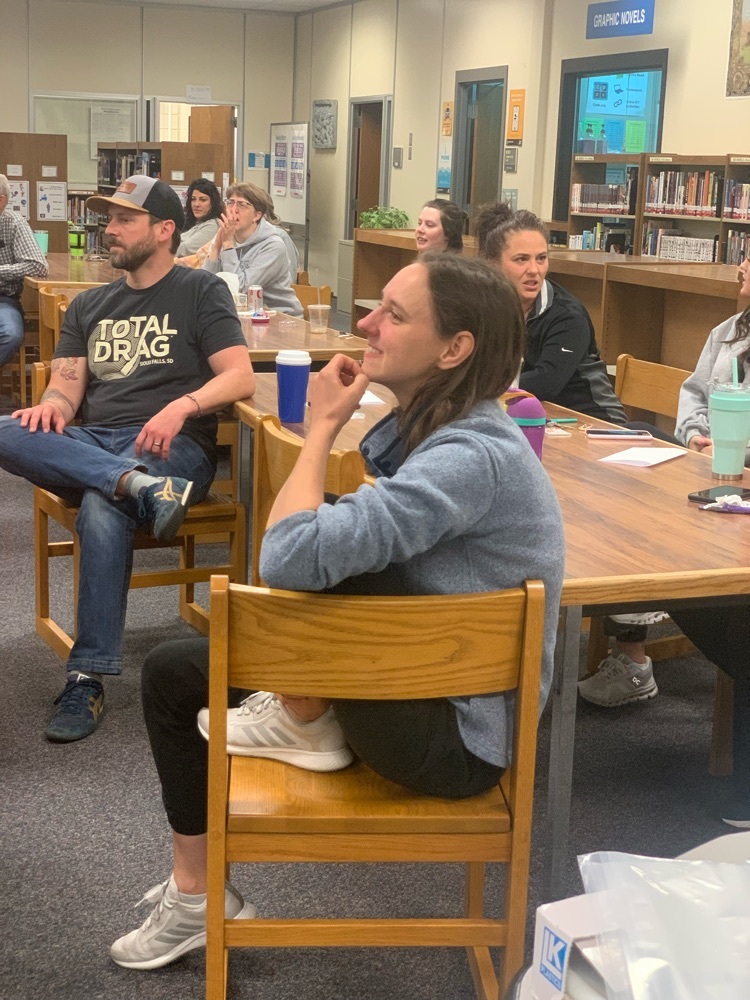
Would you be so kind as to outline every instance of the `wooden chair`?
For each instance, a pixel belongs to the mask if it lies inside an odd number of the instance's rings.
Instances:
[[[140,530],[136,534],[135,549],[176,548],[179,554],[179,566],[132,572],[130,589],[178,585],[180,614],[193,627],[207,635],[209,618],[208,610],[196,601],[195,584],[209,581],[214,573],[227,573],[234,581],[246,580],[246,545],[245,512],[243,505],[236,501],[237,484],[229,478],[220,484],[229,486],[230,496],[213,489],[203,501],[190,507],[183,524],[173,542],[165,545]],[[74,624],[78,589],[79,542],[74,523],[79,509],[48,490],[34,487],[35,555],[35,620],[37,633],[63,658],[67,658],[74,640],[52,616],[50,608],[50,559],[63,556],[73,556],[73,594]],[[197,549],[206,549],[206,543],[225,541],[229,548],[224,561],[213,560],[205,565],[199,565],[196,559]],[[47,386],[50,366],[38,363],[33,366],[33,397],[38,400]],[[68,531],[71,539],[51,542],[49,535],[50,518]],[[233,455],[231,468],[237,469]]]
[[[251,554],[251,583],[256,586],[261,584],[259,569],[260,548],[268,517],[274,501],[296,462],[302,447],[303,440],[280,426],[278,419],[268,413],[262,417],[255,431],[254,442],[253,501],[253,516]],[[365,469],[364,460],[359,451],[331,450],[328,461],[325,486],[326,492],[338,496],[355,491],[365,480]]]
[[[47,284],[40,286],[38,290],[39,308],[39,360],[44,363],[50,361],[59,338],[64,312],[60,314],[59,307],[63,305],[67,306],[80,292],[95,287],[100,287],[102,283],[69,283]]]
[[[629,354],[621,354],[617,360],[615,383],[615,392],[625,407],[642,410],[672,420],[672,430],[677,415],[680,389],[692,372],[638,359]],[[733,680],[720,669],[717,674],[710,767],[711,773],[719,775],[731,773],[731,731]],[[688,655],[696,651],[694,646],[683,634],[648,641],[646,650],[653,661]],[[608,641],[599,616],[591,619],[587,667],[591,673],[607,654]]]
[[[296,284],[291,284],[292,288],[303,307],[304,311],[304,318],[308,320],[308,306],[318,304],[331,305],[332,293],[331,287],[327,285],[321,286],[316,286]]]
[[[413,946],[466,948],[478,998],[497,1000],[523,963],[544,608],[543,584],[531,581],[522,589],[496,593],[407,597],[359,597],[298,593],[232,585],[223,577],[211,583],[207,953],[207,998],[225,998],[229,947]],[[516,694],[512,765],[494,790],[462,801],[417,795],[375,774],[360,762],[336,773],[315,773],[271,760],[226,755],[228,685],[321,697],[364,699],[429,698],[514,690]],[[464,916],[438,919],[224,919],[224,884],[229,862],[465,862]],[[484,916],[483,901],[486,862],[507,863],[502,917]],[[504,947],[503,973],[497,977],[489,948]]]

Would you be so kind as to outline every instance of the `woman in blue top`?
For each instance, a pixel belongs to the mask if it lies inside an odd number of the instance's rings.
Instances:
[[[347,587],[360,593],[467,593],[516,587],[529,578],[542,578],[546,589],[542,699],[549,689],[564,556],[561,518],[552,484],[522,434],[496,401],[519,369],[524,324],[514,289],[485,263],[451,254],[426,255],[397,274],[384,290],[382,304],[358,326],[369,343],[362,365],[338,354],[311,384],[311,425],[298,461],[272,508],[261,554],[261,574],[269,586],[307,590]],[[459,797],[476,794],[495,785],[511,758],[513,698],[502,695],[412,701],[330,702],[261,692],[250,695],[229,713],[228,740],[233,753],[270,757],[317,771],[346,767],[354,752],[379,774],[421,793]],[[157,905],[144,925],[114,943],[110,952],[117,963],[130,968],[156,968],[205,943],[207,747],[199,732],[207,733],[208,640],[198,639],[163,644],[150,654],[144,668],[143,693],[145,717],[173,836],[174,875],[146,897]],[[377,481],[331,504],[324,503],[323,475],[331,445],[356,408],[371,378],[393,390],[399,406],[367,435],[360,446]],[[226,912],[231,918],[255,913],[233,888],[227,887]]]

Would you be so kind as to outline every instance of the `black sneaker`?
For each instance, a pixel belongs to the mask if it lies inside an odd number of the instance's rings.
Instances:
[[[165,477],[143,491],[139,499],[141,517],[150,524],[153,536],[160,541],[171,542],[182,524],[189,504],[189,498],[193,486],[192,482],[181,478]]]
[[[104,686],[97,680],[82,674],[70,674],[64,690],[55,701],[56,711],[45,732],[45,736],[52,742],[64,743],[76,741],[85,738],[97,728],[104,709]]]
[[[721,813],[723,822],[729,826],[739,829],[750,829],[750,803],[747,799],[735,798],[728,801],[723,808]]]

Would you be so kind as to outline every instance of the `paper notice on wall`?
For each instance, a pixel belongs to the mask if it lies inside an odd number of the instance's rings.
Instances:
[[[97,146],[99,142],[105,143],[130,142],[134,140],[133,129],[133,109],[128,105],[118,103],[92,102],[90,112],[90,158],[97,158]]]
[[[12,210],[18,213],[28,220],[29,218],[29,181],[16,180],[9,177],[10,194],[9,198],[8,207]]]
[[[273,165],[273,195],[285,197],[287,192],[289,163],[288,156],[288,143],[287,138],[284,134],[277,133],[273,154],[274,158]]]
[[[290,197],[300,199],[305,197],[305,173],[305,150],[306,136],[304,131],[295,129],[292,136],[289,178]]]
[[[37,182],[37,221],[67,221],[67,184],[63,182]]]
[[[446,138],[440,140],[439,157],[436,189],[438,194],[450,194],[452,158],[452,139]]]

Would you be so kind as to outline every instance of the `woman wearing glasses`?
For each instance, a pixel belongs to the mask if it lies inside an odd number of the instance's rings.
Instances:
[[[248,287],[260,285],[263,289],[265,307],[302,318],[303,309],[289,283],[289,263],[286,248],[277,228],[265,219],[267,204],[253,185],[238,183],[228,188],[225,214],[220,217],[219,228],[203,267],[213,273],[228,272],[238,275],[240,292],[247,292]]]

